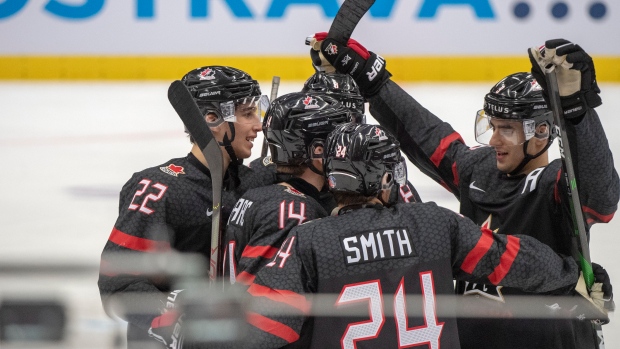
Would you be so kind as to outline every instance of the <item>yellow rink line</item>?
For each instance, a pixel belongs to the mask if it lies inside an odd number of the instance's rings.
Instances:
[[[250,57],[230,56],[0,56],[0,80],[172,80],[181,78],[188,70],[206,65],[228,65],[248,71],[256,80],[270,80],[272,76],[277,75],[286,80],[305,80],[313,71],[308,56],[254,56]],[[513,72],[530,70],[530,63],[526,56],[385,56],[388,69],[397,81],[496,81]],[[597,80],[608,82],[620,82],[620,56],[595,56]]]

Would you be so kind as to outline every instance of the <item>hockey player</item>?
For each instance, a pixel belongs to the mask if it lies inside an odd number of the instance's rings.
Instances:
[[[580,47],[563,39],[548,40],[542,51],[536,48],[529,51],[534,76],[524,73],[510,75],[497,84],[485,97],[483,110],[476,114],[476,139],[491,146],[474,148],[468,147],[456,131],[425,108],[391,80],[383,58],[367,50],[357,42],[340,43],[319,32],[313,47],[322,51],[313,51],[312,58],[320,64],[333,65],[338,72],[348,73],[352,66],[362,67],[351,73],[369,102],[371,113],[379,123],[398,136],[400,141],[408,145],[402,149],[411,161],[425,173],[451,191],[460,201],[460,212],[478,224],[499,234],[511,235],[520,232],[535,237],[549,246],[557,253],[571,255],[572,217],[560,159],[549,162],[547,150],[555,136],[554,125],[545,100],[546,92],[541,64],[555,63],[563,109],[568,131],[584,217],[588,230],[594,223],[607,223],[616,212],[620,191],[619,181],[607,140],[595,108],[601,104],[592,58]],[[527,319],[486,320],[479,318],[459,320],[462,347],[468,348],[596,348],[596,336],[589,321],[571,320]],[[481,311],[503,312],[510,317],[512,295],[525,293],[508,287],[483,288],[473,283],[460,282],[456,290],[476,308],[479,316]],[[611,285],[606,283],[604,292],[611,295]]]
[[[133,174],[120,193],[119,215],[101,256],[102,271],[117,251],[138,258],[153,252],[174,250],[181,252],[199,253],[209,258],[212,206],[210,168],[199,148],[190,137],[193,145],[189,154]],[[275,182],[275,173],[267,171],[259,173],[241,165],[241,161],[251,155],[254,140],[261,129],[261,117],[264,100],[258,82],[245,72],[234,68],[222,66],[207,66],[188,72],[182,80],[190,91],[221,146],[226,173],[222,201],[222,217],[226,220],[241,192],[247,188],[263,186]],[[101,272],[98,284],[104,306],[109,313],[111,301],[121,302],[127,310],[138,303],[145,312],[138,314],[116,314],[128,322],[128,348],[139,345],[139,341],[149,341],[157,345],[153,338],[165,343],[169,349],[180,347],[180,339],[173,334],[174,322],[166,324],[159,316],[164,308],[173,307],[179,295],[178,291],[170,289],[170,285],[158,282],[146,276]]]
[[[333,72],[325,72],[315,66],[316,73],[305,81],[302,92],[310,91],[319,92],[323,92],[337,99],[346,106],[363,114],[365,113],[365,100],[361,93],[357,84],[350,75]],[[399,202],[421,202],[421,198],[415,188],[408,180],[404,185],[400,186],[399,193]]]
[[[433,203],[395,204],[398,185],[406,180],[406,165],[401,155],[398,141],[381,126],[346,124],[338,127],[327,139],[325,171],[340,208],[337,215],[302,224],[292,230],[270,262],[259,271],[248,291],[253,297],[256,312],[248,314],[250,325],[247,348],[278,348],[293,343],[296,347],[319,348],[400,348],[418,346],[433,348],[460,348],[455,318],[445,312],[453,306],[453,278],[495,285],[515,286],[533,292],[545,292],[558,289],[563,293],[573,289],[579,278],[578,266],[571,257],[560,257],[547,246],[528,236],[495,234],[486,227],[479,227],[470,220]],[[308,317],[309,310],[318,308],[305,297],[313,293],[323,294],[320,310],[330,303],[335,314],[357,311],[365,315]],[[407,302],[406,297],[420,295],[423,302]]]
[[[358,122],[365,123],[365,100],[362,96],[356,83],[350,75],[333,72],[327,73],[315,68],[316,72],[305,81],[303,86],[301,92],[311,92],[317,94],[326,94],[336,99],[349,108],[363,116],[363,120]],[[419,194],[413,185],[408,180],[406,184],[401,186],[399,190],[399,201],[404,202],[422,202]],[[271,160],[270,156],[262,158],[257,158],[250,163],[251,168],[265,173],[276,172],[275,165]],[[336,206],[332,195],[325,186],[320,193],[320,201],[322,206],[326,209],[328,213]],[[280,172],[277,176],[279,182],[287,180],[291,176]]]
[[[329,95],[321,92],[299,92],[283,95],[273,101],[264,119],[263,130],[269,144],[272,160],[277,166],[277,172],[291,176],[286,180],[280,183],[247,191],[237,202],[228,221],[226,237],[228,247],[226,260],[231,283],[251,284],[257,270],[271,259],[292,227],[310,220],[327,216],[331,207],[325,208],[321,206],[320,190],[324,187],[325,181],[322,164],[324,141],[327,136],[338,124],[363,120],[364,115],[350,109]]]

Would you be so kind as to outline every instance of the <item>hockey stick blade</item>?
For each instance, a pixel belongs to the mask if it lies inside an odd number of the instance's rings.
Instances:
[[[203,116],[195,102],[191,94],[186,87],[181,81],[177,80],[170,85],[168,92],[168,97],[169,101],[179,116],[192,137],[201,150],[207,162],[210,172],[212,184],[213,196],[211,240],[210,264],[209,275],[211,280],[215,280],[222,272],[221,268],[222,262],[220,254],[221,234],[220,228],[221,220],[221,208],[223,177],[223,161],[221,149],[208,126]]]
[[[339,9],[333,22],[328,32],[328,36],[342,43],[347,43],[359,21],[370,8],[374,4],[375,0],[345,0],[341,7]]]

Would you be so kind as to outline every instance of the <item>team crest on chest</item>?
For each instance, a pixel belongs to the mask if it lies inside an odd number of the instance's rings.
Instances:
[[[172,164],[169,165],[164,167],[160,167],[160,170],[165,173],[173,176],[178,177],[178,175],[185,174],[183,166],[179,166]]]

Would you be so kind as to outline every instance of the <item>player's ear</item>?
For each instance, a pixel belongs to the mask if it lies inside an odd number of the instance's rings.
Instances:
[[[322,145],[318,145],[314,147],[313,152],[316,158],[317,157],[321,157],[324,151],[324,149]]]
[[[205,115],[205,119],[208,124],[212,124],[216,122],[217,120],[217,115],[213,113],[207,113],[209,114]]]

